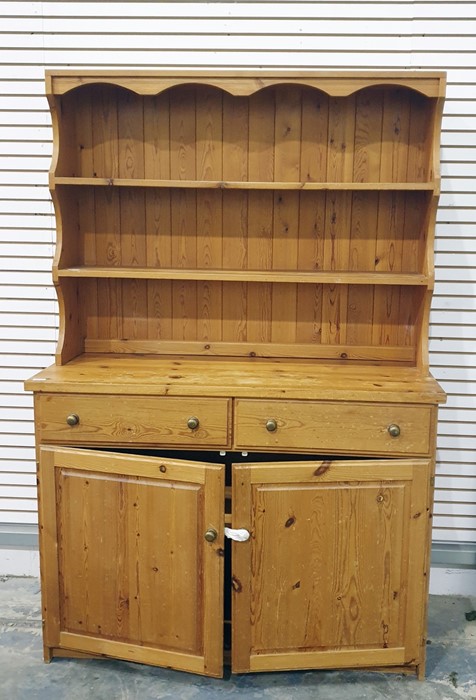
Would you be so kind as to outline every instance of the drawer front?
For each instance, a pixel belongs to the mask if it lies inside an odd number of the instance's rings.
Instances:
[[[310,450],[337,453],[429,454],[430,445],[431,408],[372,404],[346,404],[321,402],[237,400],[235,414],[235,447],[242,448],[284,449],[297,451]]]
[[[125,444],[203,446],[227,447],[229,443],[229,399],[208,399],[156,397],[135,397],[111,395],[100,396],[84,395],[39,395],[36,410],[38,437],[41,443],[50,442],[71,444],[78,443],[101,444]],[[194,422],[189,419],[198,419],[198,426],[193,428]],[[68,425],[68,418],[73,424],[77,416],[77,424]]]

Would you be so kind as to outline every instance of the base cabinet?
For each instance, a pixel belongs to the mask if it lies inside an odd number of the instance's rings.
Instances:
[[[64,650],[119,658],[220,677],[223,669],[224,599],[232,588],[232,671],[237,672],[316,668],[403,666],[417,668],[422,659],[422,614],[426,592],[424,575],[429,508],[429,459],[274,461],[232,465],[232,527],[249,530],[249,541],[231,543],[231,580],[223,581],[228,548],[224,545],[225,507],[225,465],[196,461],[47,446],[41,448],[39,475],[46,654]]]

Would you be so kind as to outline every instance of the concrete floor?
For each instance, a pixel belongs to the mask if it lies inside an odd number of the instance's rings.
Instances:
[[[476,598],[432,596],[430,606],[430,614],[427,677],[424,683],[403,675],[356,672],[309,671],[231,676],[228,672],[223,680],[208,679],[193,675],[119,661],[57,659],[47,666],[42,660],[39,582],[32,578],[0,578],[0,700],[212,700],[219,698],[290,700],[363,700],[395,698],[407,700],[476,698],[476,621],[467,622],[464,614],[476,608]]]

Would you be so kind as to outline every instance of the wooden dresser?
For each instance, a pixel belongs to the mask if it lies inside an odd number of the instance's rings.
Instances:
[[[60,326],[56,364],[25,383],[35,399],[45,657],[103,655],[221,677],[225,647],[230,647],[233,672],[320,668],[374,668],[423,674],[437,409],[446,396],[428,371],[428,322],[433,283],[433,234],[439,188],[439,136],[445,79],[439,72],[217,72],[51,71],[46,76],[56,144],[49,182],[57,216],[57,249],[53,272],[59,300]]]

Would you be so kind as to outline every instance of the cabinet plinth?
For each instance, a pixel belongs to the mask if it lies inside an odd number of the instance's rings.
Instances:
[[[446,396],[428,371],[428,322],[433,283],[433,237],[439,189],[438,143],[445,78],[440,72],[243,72],[236,73],[50,71],[46,86],[53,117],[54,155],[49,179],[59,233],[52,275],[59,298],[60,328],[56,364],[25,383],[34,392],[38,461],[45,660],[55,656],[108,656],[219,677],[223,670],[223,630],[231,626],[231,664],[234,672],[314,668],[378,668],[424,675],[426,607],[437,409]],[[236,541],[225,545],[225,523]]]

